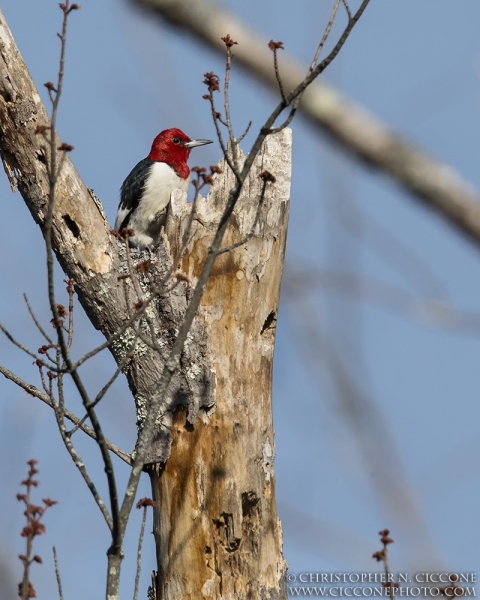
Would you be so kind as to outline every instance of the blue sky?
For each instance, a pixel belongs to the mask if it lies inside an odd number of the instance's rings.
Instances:
[[[379,570],[370,555],[378,549],[377,530],[389,526],[396,543],[391,550],[392,571],[415,571],[426,569],[476,571],[480,520],[478,509],[480,448],[479,436],[480,342],[477,330],[455,331],[444,318],[435,322],[423,299],[436,299],[437,314],[442,306],[480,313],[480,257],[478,249],[382,175],[360,166],[300,117],[293,124],[294,139],[291,211],[285,283],[277,332],[274,380],[277,500],[284,528],[285,554],[292,572]],[[76,147],[71,157],[84,180],[100,197],[113,224],[121,183],[135,163],[147,154],[153,137],[165,127],[179,126],[193,137],[215,139],[202,84],[205,71],[223,72],[223,60],[188,37],[118,0],[85,0],[70,21],[65,84],[58,127],[62,139]],[[452,166],[479,190],[480,76],[479,5],[477,1],[417,0],[374,0],[324,78],[401,134]],[[15,498],[28,458],[40,460],[41,493],[61,502],[46,515],[47,532],[36,548],[46,561],[31,574],[39,597],[56,597],[50,547],[57,545],[67,598],[101,597],[104,587],[108,535],[99,513],[62,445],[50,411],[4,380],[0,380],[0,479],[0,550],[13,570],[13,582],[19,581],[22,515]],[[48,319],[42,237],[18,194],[12,196],[5,176],[0,178],[0,198],[5,217],[0,244],[1,260],[0,319],[22,340],[41,345],[21,299],[25,291],[45,323]],[[287,51],[308,65],[334,2],[270,0],[234,2],[224,2],[266,38],[284,41]],[[56,77],[61,13],[54,1],[7,0],[2,8],[22,54],[45,102],[43,83]],[[337,286],[314,273],[347,272],[385,282],[409,292],[413,298],[408,314],[340,292]],[[238,70],[232,80],[233,121],[239,133],[250,119],[258,128],[277,98]],[[109,436],[129,451],[135,440],[133,404],[124,381],[119,381],[100,410]],[[39,383],[30,359],[9,345],[0,338],[0,362],[34,383]],[[132,596],[134,560],[140,514],[134,514],[125,547],[123,597]],[[78,311],[76,351],[80,354],[102,339]],[[106,354],[86,373],[91,392],[101,386],[115,367]],[[98,449],[79,437],[79,447],[102,490],[106,492]],[[348,365],[348,384],[355,389],[357,419],[348,408],[349,397],[331,350]],[[194,161],[208,165],[217,162],[221,150],[214,144],[196,151]],[[144,590],[154,565],[152,540],[146,540],[142,582]],[[291,296],[288,276],[309,272],[299,298]],[[79,401],[73,397],[71,405],[80,412]],[[145,481],[139,494],[150,494]],[[121,480],[127,472],[118,464]],[[243,144],[247,151],[252,135]]]

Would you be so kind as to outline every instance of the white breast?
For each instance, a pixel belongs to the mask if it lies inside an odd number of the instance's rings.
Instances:
[[[155,162],[152,166],[142,198],[138,206],[130,217],[129,227],[135,230],[135,236],[131,239],[134,245],[141,248],[155,244],[158,240],[160,229],[164,222],[173,189],[188,190],[189,178],[185,179],[180,178],[168,164],[161,162]]]

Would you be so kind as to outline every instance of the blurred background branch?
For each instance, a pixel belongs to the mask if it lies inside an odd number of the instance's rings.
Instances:
[[[476,243],[480,245],[480,194],[471,184],[464,180],[450,167],[432,157],[359,106],[350,101],[331,86],[324,82],[312,84],[305,92],[298,107],[303,114],[344,149],[368,165],[391,177],[417,199],[446,219],[452,225]],[[235,50],[235,57],[239,64],[264,85],[277,91],[278,85],[272,65],[272,57],[264,38],[236,15],[222,8],[220,4],[205,0],[130,0],[133,4],[148,10],[175,26],[191,34],[212,49],[223,53],[221,38],[227,32],[241,44]],[[305,75],[305,68],[285,51],[281,56],[280,69],[283,85],[287,91],[296,87]]]

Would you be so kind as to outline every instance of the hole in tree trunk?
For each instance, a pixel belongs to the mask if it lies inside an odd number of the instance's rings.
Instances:
[[[65,223],[72,233],[74,237],[78,239],[80,236],[80,231],[78,226],[69,215],[63,215],[63,219]]]
[[[36,156],[38,160],[38,161],[45,165],[47,165],[47,159],[45,153],[46,152],[42,149],[43,150],[39,150],[36,152]]]
[[[275,324],[276,320],[276,316],[275,311],[272,310],[267,317],[263,325],[261,330],[260,335],[263,335],[264,332]]]

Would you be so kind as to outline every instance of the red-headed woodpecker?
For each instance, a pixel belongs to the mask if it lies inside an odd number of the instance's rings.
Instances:
[[[165,224],[167,213],[172,191],[176,189],[187,191],[188,187],[190,172],[187,162],[191,148],[211,143],[213,141],[203,139],[193,140],[178,128],[170,128],[159,133],[153,142],[149,155],[135,166],[123,183],[121,190],[121,196],[115,223],[115,230],[119,231],[124,228],[134,229],[134,234],[129,240],[130,246],[142,249],[154,245],[158,240],[161,226]]]

